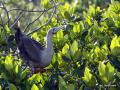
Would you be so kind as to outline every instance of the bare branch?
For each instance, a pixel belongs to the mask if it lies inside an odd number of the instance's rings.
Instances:
[[[20,12],[19,14],[15,19],[13,23],[10,27],[11,30],[14,26],[19,20],[22,16],[23,14],[23,12]]]
[[[0,14],[0,18],[1,20],[2,26],[5,36],[5,40],[7,44],[8,51],[10,52],[10,50],[8,46],[8,44],[7,37],[8,39],[7,34],[4,23],[2,18]]]
[[[42,12],[36,19],[31,22],[25,27],[24,32],[26,32],[27,28],[32,24],[38,20],[45,12]]]
[[[46,11],[50,10],[54,8],[54,6],[48,9],[40,10],[29,10],[17,8],[14,8],[7,11],[9,12],[14,11],[19,10],[17,11],[29,12],[48,12]],[[58,6],[64,3],[59,3],[55,5]],[[1,6],[0,8],[2,8]]]
[[[36,29],[33,30],[35,31],[32,31],[26,35],[29,35],[41,29],[45,26],[51,22],[51,20],[53,17],[56,11],[56,5],[54,1],[53,0],[54,7],[53,11],[48,21],[42,25],[42,26]]]
[[[6,12],[7,16],[8,21],[7,19],[8,27],[9,25],[10,18],[9,15],[7,8],[6,8],[4,3],[2,2],[1,2],[3,6],[2,9]]]

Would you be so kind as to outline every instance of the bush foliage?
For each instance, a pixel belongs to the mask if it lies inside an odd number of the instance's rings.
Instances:
[[[0,89],[3,90],[7,89],[14,90],[20,89],[23,90],[82,90],[99,89],[118,90],[120,85],[120,26],[120,2],[112,0],[111,1],[107,0],[88,0],[90,1],[84,0],[85,1],[79,0],[54,0],[56,1],[50,0],[21,0],[23,1],[15,0],[4,0],[0,2],[0,14],[1,12],[0,19]],[[67,25],[66,30],[60,30],[53,38],[54,49],[55,51],[51,64],[45,68],[49,70],[42,74],[40,73],[35,74],[31,74],[30,69],[28,68],[24,69],[24,62],[19,56],[16,50],[16,44],[14,38],[15,31],[13,27],[17,18],[21,23],[21,29],[32,38],[45,45],[45,41],[44,37],[49,29],[55,26]],[[43,12],[39,11],[41,10],[46,10]]]

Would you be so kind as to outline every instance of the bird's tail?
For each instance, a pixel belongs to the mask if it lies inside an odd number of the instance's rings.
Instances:
[[[20,41],[20,38],[22,34],[22,33],[19,27],[17,27],[16,30],[15,37],[16,43],[17,45]]]

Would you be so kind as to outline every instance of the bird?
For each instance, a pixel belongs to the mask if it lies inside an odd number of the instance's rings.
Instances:
[[[42,72],[46,71],[43,69],[48,66],[51,62],[53,56],[54,50],[52,40],[53,35],[59,31],[61,29],[65,29],[66,26],[64,25],[60,27],[54,27],[49,30],[48,31],[46,37],[46,45],[45,47],[39,42],[29,37],[23,32],[21,30],[19,25],[16,29],[15,36],[15,38],[16,44],[19,51],[20,56],[26,63],[31,64],[34,66],[39,66],[39,67],[41,71]],[[34,71],[35,73],[39,71],[36,69],[38,71]]]

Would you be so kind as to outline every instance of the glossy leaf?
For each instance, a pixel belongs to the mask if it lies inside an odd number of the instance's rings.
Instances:
[[[116,47],[120,47],[120,45],[118,37],[115,35],[116,36],[112,39],[110,47],[111,51],[112,50]]]
[[[99,67],[98,68],[100,76],[104,76],[105,74],[105,70],[106,66],[100,61],[99,63]]]
[[[68,48],[69,50],[69,45],[66,43],[64,47],[62,49],[62,54],[68,53],[67,52]]]
[[[73,41],[75,42],[73,42],[71,47],[70,50],[73,56],[75,53],[78,49],[78,44],[76,40]]]
[[[59,90],[66,90],[67,88],[66,82],[64,80],[61,76],[58,76],[59,80]]]
[[[7,33],[10,33],[10,30],[7,24],[5,27]]]
[[[74,84],[70,84],[67,86],[67,90],[75,90],[75,88]]]
[[[79,24],[75,24],[73,28],[73,31],[79,33],[80,31],[80,25]]]
[[[14,84],[10,83],[9,88],[11,90],[17,90],[17,88]]]
[[[5,62],[5,68],[10,72],[13,68],[13,63],[12,58],[13,60],[12,55],[8,55],[7,57],[6,55]]]
[[[106,71],[108,78],[109,81],[113,80],[115,70],[113,66],[108,62],[106,66]]]
[[[62,39],[63,39],[63,31],[61,30],[57,32],[57,37],[58,41]]]
[[[34,83],[31,88],[31,90],[39,90],[39,89]]]

